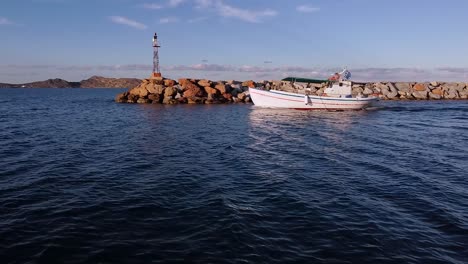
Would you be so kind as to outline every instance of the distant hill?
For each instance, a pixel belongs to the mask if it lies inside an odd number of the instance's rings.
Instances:
[[[61,79],[47,79],[49,80],[20,84],[16,84],[0,83],[0,88],[22,88],[20,87],[29,88],[132,88],[139,85],[142,81],[140,79],[132,78],[108,78],[100,76],[92,76],[91,78],[77,82],[69,82],[65,80]]]

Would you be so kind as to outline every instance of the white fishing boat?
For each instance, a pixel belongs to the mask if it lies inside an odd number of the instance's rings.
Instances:
[[[283,108],[305,110],[361,110],[369,107],[379,99],[375,96],[352,95],[352,83],[349,79],[351,74],[345,69],[342,73],[337,73],[326,81],[328,83],[328,87],[324,89],[324,93],[321,95],[312,95],[307,88],[303,89],[303,93],[295,93],[277,90],[267,90],[255,88],[249,88],[250,97],[255,105],[260,107],[275,108]],[[305,84],[307,80],[314,81],[318,80],[302,79]],[[292,78],[286,78],[290,80]]]

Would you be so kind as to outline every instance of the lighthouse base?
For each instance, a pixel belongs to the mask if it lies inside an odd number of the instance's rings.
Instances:
[[[162,74],[157,72],[153,72],[150,77],[150,79],[159,78],[163,77],[162,76]]]

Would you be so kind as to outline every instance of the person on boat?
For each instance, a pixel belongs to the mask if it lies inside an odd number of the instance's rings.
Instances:
[[[340,75],[339,73],[335,73],[335,74],[327,79],[330,81],[339,81],[340,79]]]

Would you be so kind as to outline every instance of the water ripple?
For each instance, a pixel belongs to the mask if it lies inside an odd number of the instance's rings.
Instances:
[[[467,103],[462,101],[444,102],[386,102],[371,111],[349,112],[311,112],[262,109],[247,105],[196,106],[121,105],[110,101],[116,90],[51,89],[28,90],[2,89],[0,109],[0,254],[3,263],[162,263],[170,262],[231,263],[466,263],[468,259],[468,185],[466,180],[468,161]]]

